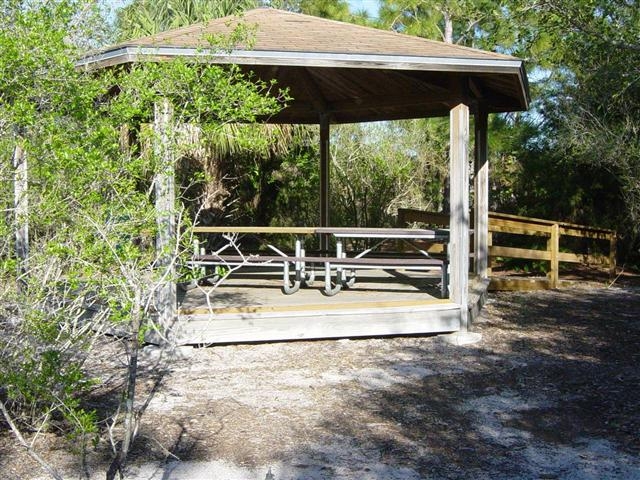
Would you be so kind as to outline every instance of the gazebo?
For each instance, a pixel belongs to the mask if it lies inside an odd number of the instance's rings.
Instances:
[[[167,61],[178,58],[237,65],[264,81],[276,80],[279,86],[288,88],[293,100],[278,114],[266,120],[271,123],[316,124],[320,125],[320,227],[329,227],[329,150],[330,126],[334,124],[450,116],[450,183],[449,298],[433,302],[410,302],[383,305],[379,302],[343,309],[332,306],[330,312],[321,305],[302,309],[244,308],[220,313],[215,317],[182,311],[184,337],[202,343],[467,331],[469,326],[470,256],[470,230],[474,231],[473,277],[486,292],[488,260],[488,189],[487,114],[527,110],[529,102],[527,77],[522,60],[507,55],[438,42],[396,33],[267,8],[258,8],[237,17],[227,17],[134,40],[91,53],[77,62],[80,67],[99,69],[141,61]],[[212,52],[207,37],[230,33],[241,21],[256,30],[250,46],[236,46],[230,51]],[[474,225],[470,226],[469,113],[474,114]],[[179,315],[175,306],[175,286],[167,286],[163,310],[164,321],[171,321]],[[160,212],[165,212],[174,199],[170,188],[157,198]],[[174,234],[172,219],[166,219],[167,231],[160,234],[160,244]],[[167,112],[158,109],[155,126],[162,129]]]

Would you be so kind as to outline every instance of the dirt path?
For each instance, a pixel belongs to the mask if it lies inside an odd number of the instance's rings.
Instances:
[[[370,480],[463,478],[482,479],[640,479],[640,289],[633,287],[493,295],[473,328],[484,336],[479,344],[462,347],[448,345],[438,337],[344,340],[180,349],[165,371],[153,367],[158,351],[146,347],[149,383],[154,375],[163,375],[161,388],[152,399],[142,425],[130,470],[130,479],[193,479],[248,480],[323,479]],[[6,439],[0,469],[5,479],[26,478],[19,456],[9,457]],[[73,459],[54,441],[49,454],[61,468],[71,467]],[[108,452],[104,441],[90,459],[93,471],[103,471]]]

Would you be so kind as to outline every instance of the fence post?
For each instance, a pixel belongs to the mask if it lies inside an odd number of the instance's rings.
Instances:
[[[609,263],[609,275],[611,280],[615,279],[616,273],[617,259],[616,255],[617,251],[617,237],[616,232],[610,233],[610,240]]]
[[[487,266],[486,270],[487,274],[487,278],[491,277],[492,273],[493,258],[490,253],[491,247],[493,244],[493,232],[489,230],[487,233]]]
[[[557,288],[559,281],[559,259],[558,261],[559,253],[559,224],[556,223],[551,226],[551,235],[547,244],[547,250],[550,254],[550,269],[548,275],[550,288]]]

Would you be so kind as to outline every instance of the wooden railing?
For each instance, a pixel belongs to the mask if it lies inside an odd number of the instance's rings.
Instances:
[[[494,266],[501,260],[507,258],[549,262],[546,277],[542,279],[518,278],[501,278],[493,275],[490,268],[491,288],[502,290],[556,288],[560,285],[560,263],[570,263],[586,265],[598,265],[608,267],[610,277],[616,276],[616,232],[612,230],[574,224],[493,212],[489,212],[489,252],[490,266]],[[415,222],[428,225],[444,227],[449,226],[449,215],[410,209],[398,209],[398,225],[407,225]],[[586,239],[590,239],[592,244],[597,241],[600,251],[572,251],[565,245],[561,245],[562,236]],[[524,248],[520,246],[514,246],[513,235],[546,238],[545,246],[541,248]],[[495,244],[498,240],[502,244]]]

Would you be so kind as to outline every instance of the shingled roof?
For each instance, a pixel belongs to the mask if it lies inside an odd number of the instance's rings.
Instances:
[[[92,68],[101,68],[133,62],[143,59],[165,60],[177,57],[206,57],[208,61],[241,65],[265,80],[276,79],[280,85],[288,87],[294,99],[291,106],[270,121],[288,123],[317,123],[320,114],[329,114],[333,123],[446,115],[451,106],[461,102],[480,105],[491,113],[527,109],[529,100],[526,74],[521,60],[514,57],[331,20],[267,8],[246,11],[242,16],[226,17],[129,41],[87,55],[78,64]],[[241,21],[254,31],[250,45],[237,45],[229,52],[210,52],[209,37],[230,34]]]

